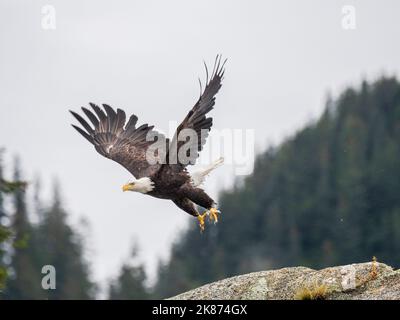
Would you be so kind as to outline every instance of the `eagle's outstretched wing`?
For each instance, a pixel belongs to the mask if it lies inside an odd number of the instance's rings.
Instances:
[[[182,122],[178,127],[170,144],[166,158],[169,166],[179,170],[181,170],[190,164],[194,164],[205,143],[212,125],[212,117],[206,117],[207,113],[212,110],[215,103],[215,96],[221,87],[224,73],[224,67],[226,60],[221,63],[221,55],[217,55],[214,64],[213,70],[210,79],[206,64],[205,63],[206,77],[206,84],[203,92],[200,81],[200,88],[201,92],[198,100]],[[188,141],[179,138],[181,133],[185,136],[184,129],[192,129],[196,134],[197,139],[192,139]],[[194,150],[195,152],[188,151],[185,158],[186,164],[179,160],[179,150],[185,144],[185,150]]]
[[[97,105],[90,103],[91,107],[95,113],[86,108],[82,107],[82,111],[92,123],[93,127],[82,117],[74,111],[70,111],[82,126],[85,130],[77,126],[71,125],[91,143],[100,154],[119,163],[138,179],[150,175],[158,170],[161,166],[160,161],[156,161],[149,163],[146,157],[147,148],[155,142],[148,137],[155,136],[159,139],[166,139],[163,135],[153,130],[154,126],[148,126],[148,124],[144,124],[137,128],[136,125],[138,118],[133,114],[125,126],[126,116],[124,111],[120,109],[115,110],[106,104],[103,104],[105,112]]]

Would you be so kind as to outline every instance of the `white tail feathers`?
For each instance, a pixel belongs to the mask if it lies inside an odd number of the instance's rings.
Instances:
[[[224,158],[222,157],[220,157],[220,158],[206,167],[201,170],[196,171],[191,174],[192,185],[196,187],[200,186],[204,181],[206,177],[211,171],[215,169],[219,166],[224,162]]]

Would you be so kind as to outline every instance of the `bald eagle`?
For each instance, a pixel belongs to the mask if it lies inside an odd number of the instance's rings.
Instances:
[[[123,186],[121,190],[138,192],[159,198],[172,200],[178,207],[198,219],[200,230],[204,231],[206,215],[214,223],[218,222],[220,212],[217,208],[216,203],[200,186],[208,174],[223,162],[222,157],[204,169],[190,174],[186,167],[194,164],[205,143],[212,124],[212,118],[206,114],[213,109],[215,102],[215,96],[221,87],[226,59],[223,63],[219,54],[215,60],[213,70],[210,77],[207,66],[205,63],[206,79],[203,91],[200,79],[200,97],[179,126],[171,140],[147,124],[136,126],[138,118],[132,114],[126,124],[126,113],[120,109],[115,110],[107,104],[103,104],[101,109],[97,104],[90,103],[91,110],[82,106],[82,111],[90,121],[91,125],[80,115],[74,111],[70,111],[83,128],[73,125],[76,130],[94,146],[95,150],[103,156],[117,162],[128,170],[133,176],[133,180]],[[199,213],[196,205],[205,208],[204,213]],[[154,148],[155,143],[166,148]],[[189,136],[181,137],[184,132],[189,132]]]

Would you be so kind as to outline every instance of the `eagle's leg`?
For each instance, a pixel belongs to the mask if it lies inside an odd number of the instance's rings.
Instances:
[[[209,213],[206,211],[202,214],[198,214],[197,218],[198,218],[199,223],[200,231],[203,232],[205,228],[205,216]]]
[[[174,203],[183,210],[191,215],[195,217],[197,217],[199,223],[200,231],[203,232],[205,228],[205,218],[208,214],[208,211],[203,212],[203,214],[200,214],[196,209],[195,205],[190,199],[186,198],[182,197],[184,198],[178,198],[173,200]]]
[[[216,208],[216,203],[203,189],[194,187],[191,185],[185,184],[181,189],[182,194],[184,194],[186,198],[190,199],[191,201],[204,208],[207,208],[206,212],[200,217],[198,218],[200,222],[204,219],[204,215],[208,215],[210,220],[217,224],[219,216],[217,215],[221,212]]]

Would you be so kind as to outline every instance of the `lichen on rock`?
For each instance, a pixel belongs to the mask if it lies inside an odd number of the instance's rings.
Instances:
[[[217,300],[265,300],[269,299],[276,300],[286,300],[299,299],[299,292],[306,290],[313,290],[317,288],[324,293],[317,296],[321,299],[365,299],[369,300],[392,299],[400,299],[400,272],[382,263],[373,262],[361,263],[315,270],[304,267],[294,267],[275,270],[255,272],[237,276],[214,282],[176,296],[169,299],[194,300],[206,299]]]

